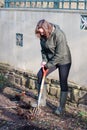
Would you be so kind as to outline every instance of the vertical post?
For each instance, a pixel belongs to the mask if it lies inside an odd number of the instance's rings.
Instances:
[[[26,0],[24,0],[24,9],[26,6]]]
[[[65,1],[63,0],[62,3],[62,9],[64,9],[64,5]]]
[[[32,3],[31,0],[30,1],[30,9],[32,7]]]
[[[57,9],[59,8],[59,0],[54,0],[54,8]]]
[[[87,8],[87,1],[85,0],[84,3],[84,10],[86,10]]]
[[[69,0],[69,9],[71,9],[71,6],[72,0]]]
[[[43,2],[41,0],[41,8],[43,8]]]
[[[49,2],[47,0],[47,8],[49,8]]]
[[[79,1],[77,0],[77,10],[79,6]]]
[[[5,7],[8,8],[9,6],[9,0],[5,0]]]

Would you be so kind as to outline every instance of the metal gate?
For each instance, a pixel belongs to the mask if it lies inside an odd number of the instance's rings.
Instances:
[[[45,8],[50,9],[59,9],[74,10],[87,10],[87,0],[5,0],[5,7],[8,8],[42,8],[45,9],[43,8],[47,9]]]

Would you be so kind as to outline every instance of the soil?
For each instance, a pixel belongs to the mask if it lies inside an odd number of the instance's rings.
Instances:
[[[60,116],[55,115],[53,112],[56,108],[58,104],[58,102],[56,98],[48,95],[47,98],[47,105],[46,107],[42,107],[37,111],[36,111],[37,109],[32,108],[30,104],[32,102],[36,102],[37,95],[37,91],[35,90],[30,90],[26,89],[25,93],[23,92],[23,88],[19,86],[5,86],[0,92],[0,130],[87,130],[87,113],[83,113],[75,106],[66,105],[66,112],[64,115]]]

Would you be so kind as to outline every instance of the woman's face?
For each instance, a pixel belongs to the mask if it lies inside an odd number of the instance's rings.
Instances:
[[[43,28],[39,28],[38,31],[38,33],[36,34],[38,38],[45,37],[46,37],[44,33],[44,32]]]
[[[39,28],[38,30],[41,36],[45,35],[44,34],[44,32],[43,28]]]
[[[40,38],[47,40],[47,38],[44,32],[43,28],[39,28],[38,30],[40,34]]]

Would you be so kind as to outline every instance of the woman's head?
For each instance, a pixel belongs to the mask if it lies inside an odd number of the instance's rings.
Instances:
[[[35,35],[36,33],[37,37],[41,38],[41,36],[45,36],[46,38],[50,38],[49,37],[52,31],[53,26],[51,25],[53,24],[51,24],[45,20],[43,19],[41,20],[37,23],[37,25],[35,31]]]

